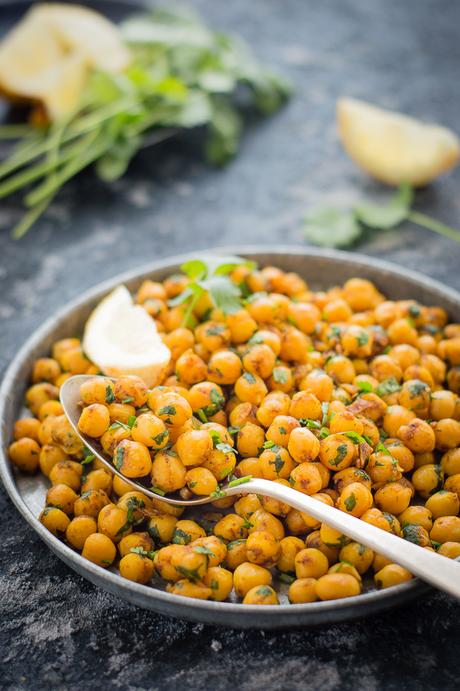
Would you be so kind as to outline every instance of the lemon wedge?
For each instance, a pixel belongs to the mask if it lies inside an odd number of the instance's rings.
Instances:
[[[45,4],[34,6],[25,16],[7,35],[0,45],[0,91],[12,100],[42,105],[49,121],[55,121],[72,111],[79,101],[91,68],[112,72],[121,72],[129,63],[131,56],[123,42],[116,26],[97,12],[77,5]]]
[[[154,321],[141,306],[135,305],[129,292],[125,286],[119,286],[103,299],[90,315],[85,327],[83,342],[83,347],[90,360],[97,365],[104,374],[115,377],[128,374],[140,376],[150,388],[157,385],[164,374],[171,357],[171,353],[160,337]]]
[[[391,185],[398,185],[405,182],[415,186],[425,185],[441,174],[449,170],[457,164],[460,156],[460,146],[458,137],[450,129],[434,124],[427,124],[408,116],[379,108],[366,102],[349,98],[341,98],[337,103],[337,119],[339,135],[344,148],[357,165],[378,180]]]

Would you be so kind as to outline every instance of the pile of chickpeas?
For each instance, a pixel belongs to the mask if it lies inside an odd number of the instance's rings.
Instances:
[[[169,307],[169,301],[185,291],[189,278],[174,274],[162,283],[146,280],[135,297],[153,319],[171,353],[171,362],[159,385],[150,390],[139,377],[104,378],[86,357],[79,340],[71,337],[54,343],[51,357],[36,360],[25,400],[33,416],[16,421],[10,460],[24,472],[40,471],[51,481],[40,522],[102,569],[116,564],[122,577],[144,584],[163,578],[169,593],[219,601],[240,598],[244,604],[278,604],[279,581],[287,584],[289,601],[294,604],[359,595],[364,574],[372,575],[377,588],[386,588],[413,578],[405,569],[310,516],[276,500],[255,494],[229,498],[220,496],[223,483],[250,476],[281,483],[412,542],[450,558],[460,557],[460,324],[448,324],[444,309],[420,305],[413,300],[389,301],[367,280],[352,278],[342,286],[315,293],[300,276],[271,266],[258,270],[241,265],[229,276],[246,294],[239,310],[225,315],[205,293],[189,315],[187,304]],[[58,389],[69,376],[84,373],[96,375],[81,386],[80,431],[94,440],[124,477],[141,481],[159,495],[152,500],[109,471],[87,451],[63,414]],[[176,491],[183,499],[212,494],[213,502],[196,515],[161,501],[163,495]]]

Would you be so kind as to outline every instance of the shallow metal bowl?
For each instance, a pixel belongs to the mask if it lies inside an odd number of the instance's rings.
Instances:
[[[46,322],[24,345],[7,370],[0,391],[1,453],[0,458],[0,475],[7,492],[22,515],[54,553],[70,567],[97,585],[137,605],[170,615],[208,623],[241,628],[258,628],[275,629],[331,623],[363,616],[403,603],[421,594],[427,587],[418,579],[381,591],[372,590],[356,597],[335,601],[318,602],[300,605],[258,606],[243,606],[235,602],[200,601],[172,595],[160,589],[159,584],[145,586],[124,579],[114,572],[105,570],[91,563],[51,534],[37,519],[43,505],[47,482],[41,477],[27,477],[13,472],[6,450],[11,438],[13,424],[23,409],[23,398],[34,360],[49,353],[52,344],[55,340],[81,332],[88,315],[103,296],[121,282],[134,291],[146,277],[159,281],[178,269],[181,263],[193,255],[168,258],[117,276],[84,293]],[[234,247],[215,250],[221,254],[238,254],[252,258],[261,266],[273,264],[285,270],[298,272],[315,290],[342,283],[354,275],[372,280],[383,293],[391,299],[413,298],[423,304],[443,306],[452,320],[460,321],[460,294],[426,277],[388,263],[357,254],[292,247],[269,247],[263,252],[253,247]]]

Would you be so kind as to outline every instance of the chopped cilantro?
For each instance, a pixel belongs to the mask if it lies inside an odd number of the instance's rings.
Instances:
[[[371,383],[367,381],[363,380],[361,380],[357,382],[357,384],[358,388],[361,393],[368,393],[373,391],[373,387]]]
[[[348,447],[347,444],[340,444],[337,448],[337,452],[335,457],[331,462],[331,464],[337,466],[344,460],[347,455],[348,451]]]
[[[276,383],[280,384],[285,385],[288,381],[289,376],[285,368],[279,367],[275,367],[273,370],[273,378]]]
[[[115,467],[119,472],[123,466],[124,448],[119,446],[118,446],[115,452],[115,453],[113,461]]]
[[[383,397],[395,393],[401,389],[400,385],[395,377],[390,377],[379,384],[376,388],[376,393],[379,397]]]
[[[107,405],[111,404],[115,401],[115,397],[113,389],[111,385],[107,385],[105,391],[105,401]]]
[[[243,377],[249,384],[254,384],[256,383],[256,379],[254,375],[248,372],[244,372]]]
[[[356,506],[357,502],[355,494],[352,492],[347,498],[344,502],[346,510],[349,512],[353,511],[353,510]]]
[[[175,528],[173,534],[172,543],[177,544],[186,545],[190,543],[193,537],[188,533],[178,528]]]

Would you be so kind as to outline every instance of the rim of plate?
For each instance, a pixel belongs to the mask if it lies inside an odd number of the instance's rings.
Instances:
[[[6,412],[9,398],[17,399],[19,393],[13,389],[21,370],[30,358],[31,353],[40,346],[50,331],[66,319],[69,314],[100,298],[117,284],[132,281],[161,270],[175,270],[180,264],[197,255],[190,253],[168,256],[116,275],[86,290],[77,298],[67,303],[43,323],[23,345],[5,371],[0,389],[0,440],[1,444],[0,477],[7,492],[17,509],[53,552],[69,566],[94,583],[114,593],[123,592],[123,598],[137,605],[150,608],[165,614],[218,625],[229,625],[239,628],[291,628],[297,625],[312,625],[356,618],[399,604],[403,604],[430,588],[418,578],[381,591],[374,590],[348,598],[294,605],[288,604],[258,606],[235,603],[198,600],[171,594],[151,586],[135,583],[90,562],[49,532],[32,513],[18,490],[10,462],[5,451],[9,442],[10,430],[6,429]],[[262,247],[251,245],[213,247],[199,251],[200,255],[219,254],[236,254],[250,257],[254,255],[303,256],[322,258],[342,263],[351,263],[364,268],[410,280],[432,293],[460,305],[460,293],[431,278],[388,261],[357,253],[290,245],[269,245]]]

